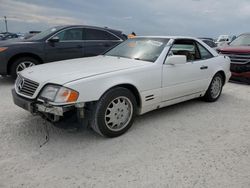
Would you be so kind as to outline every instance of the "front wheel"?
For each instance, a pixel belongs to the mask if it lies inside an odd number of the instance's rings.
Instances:
[[[135,116],[137,111],[137,105],[135,97],[129,90],[125,88],[118,87],[113,89],[112,89],[105,93],[98,102],[94,111],[94,120],[91,125],[94,131],[98,133],[103,136],[110,137],[116,137],[121,135],[127,131],[132,125]]]
[[[213,78],[205,95],[203,98],[205,101],[209,102],[213,102],[217,100],[220,96],[222,91],[223,85],[223,78],[221,74],[219,73],[217,73]]]
[[[31,57],[21,57],[17,59],[13,62],[13,63],[11,67],[11,72],[10,72],[13,79],[15,79],[17,77],[17,73],[29,67],[39,64],[39,62],[35,59]]]

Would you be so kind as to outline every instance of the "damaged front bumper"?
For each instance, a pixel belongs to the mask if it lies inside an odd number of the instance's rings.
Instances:
[[[79,105],[73,105],[75,104],[68,105],[56,106],[40,102],[35,100],[31,100],[20,96],[16,93],[15,89],[12,89],[12,95],[14,103],[15,104],[20,107],[28,111],[34,115],[38,114],[53,122],[57,122],[71,112],[72,112],[76,115],[78,115],[80,119],[83,119],[84,117],[84,104]],[[79,112],[81,113],[76,113]]]

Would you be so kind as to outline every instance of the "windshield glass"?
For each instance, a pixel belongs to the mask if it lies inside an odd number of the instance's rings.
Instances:
[[[169,40],[170,39],[158,38],[133,38],[125,41],[109,51],[104,55],[111,56],[122,57],[127,58],[152,62],[156,61],[156,60],[159,56]]]
[[[40,40],[53,33],[59,30],[60,29],[62,28],[60,27],[55,27],[51,28],[41,32],[42,33],[39,33],[28,39],[33,40]]]
[[[250,34],[246,35],[241,35],[235,39],[235,40],[230,43],[231,46],[250,46]]]

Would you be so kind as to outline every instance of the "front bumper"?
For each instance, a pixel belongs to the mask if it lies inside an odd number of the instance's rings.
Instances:
[[[231,80],[241,81],[245,82],[250,83],[250,63],[244,64],[239,64],[232,62],[230,68],[230,69],[232,73]]]
[[[15,89],[12,89],[12,96],[14,104],[15,104],[20,107],[32,113],[35,113],[34,105],[34,101],[32,100],[26,99],[17,95],[17,92],[16,94]]]
[[[230,70],[233,74],[234,73],[235,76],[245,77],[249,77],[250,73],[249,75],[250,69],[250,63],[242,64],[240,64],[232,62],[231,61]]]
[[[15,89],[12,89],[12,95],[14,104],[34,114],[40,113],[53,115],[56,116],[64,116],[64,113],[74,109],[74,106],[70,105],[60,106],[54,106],[45,104],[37,101],[24,98],[20,96],[16,93]]]
[[[250,84],[250,72],[237,73],[233,72],[232,71],[232,75],[230,79],[230,80],[243,82],[249,84]]]
[[[232,77],[237,77],[246,78],[250,79],[250,71],[246,72],[242,72],[240,73],[234,72],[232,72]]]

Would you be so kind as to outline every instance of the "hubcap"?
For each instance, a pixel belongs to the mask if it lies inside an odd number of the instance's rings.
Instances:
[[[129,123],[132,117],[133,111],[133,107],[131,101],[126,97],[122,97],[124,96],[120,97],[119,97],[110,102],[106,110],[105,115],[105,122],[107,127],[112,131],[119,131],[126,127]]]
[[[212,82],[211,89],[211,94],[212,98],[217,98],[219,95],[221,91],[222,85],[222,81],[220,77],[215,77]]]
[[[21,62],[18,66],[17,65],[16,72],[19,72],[29,67],[31,67],[35,65],[33,62],[29,61],[23,61],[25,62]]]

